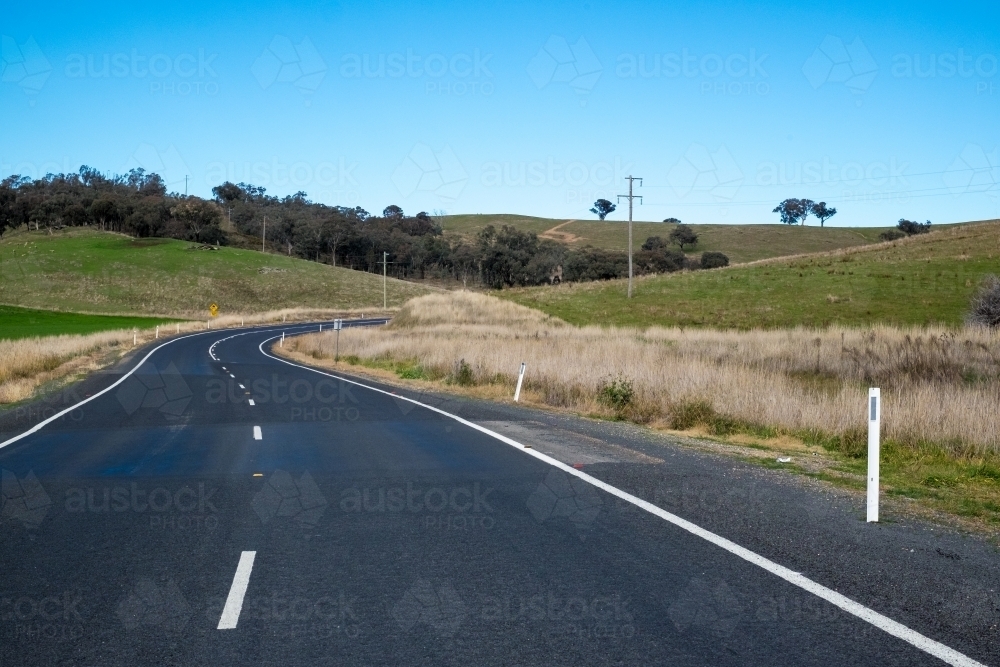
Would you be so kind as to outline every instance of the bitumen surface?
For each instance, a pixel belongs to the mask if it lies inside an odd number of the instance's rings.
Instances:
[[[145,347],[113,367],[42,401],[0,414],[0,442],[6,442],[65,410],[69,411],[0,449],[3,503],[0,527],[0,665],[940,665],[943,648],[953,664],[1000,664],[1000,557],[989,541],[902,517],[866,524],[864,499],[785,473],[683,446],[638,426],[601,422],[507,404],[403,389],[345,375],[323,374],[270,356],[274,338],[317,329],[313,324],[198,333]],[[874,613],[852,613],[792,580],[799,576]],[[632,496],[693,525],[685,527],[631,501]],[[747,551],[742,556],[697,532],[700,528]],[[377,321],[357,321],[340,335],[360,336]],[[905,631],[888,632],[880,619],[890,619]],[[767,562],[793,573],[779,577]],[[603,489],[573,471],[611,486]]]

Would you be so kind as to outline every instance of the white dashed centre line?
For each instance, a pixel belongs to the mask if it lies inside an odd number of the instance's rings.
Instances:
[[[251,406],[255,406],[255,403],[253,399],[248,399],[250,407]]]
[[[262,440],[262,434],[261,427],[259,426],[254,426],[253,429],[254,439],[257,440]]]
[[[242,384],[237,385],[242,389],[245,389],[245,386]]]
[[[241,555],[234,577],[217,629],[221,630],[228,629],[235,629],[238,623],[255,558],[256,551],[243,551]]]
[[[230,373],[231,374],[229,374],[231,378],[235,379],[235,376],[234,375]]]

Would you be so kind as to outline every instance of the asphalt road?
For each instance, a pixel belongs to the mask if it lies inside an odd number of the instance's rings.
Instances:
[[[782,474],[688,449],[635,427],[577,419],[506,405],[408,392],[353,378],[346,382],[266,355],[277,328],[198,333],[140,353],[46,401],[0,414],[0,443],[65,410],[70,412],[0,449],[3,503],[0,540],[0,665],[904,665],[999,664],[1000,570],[996,549],[982,540],[905,521],[866,525],[861,501]]]

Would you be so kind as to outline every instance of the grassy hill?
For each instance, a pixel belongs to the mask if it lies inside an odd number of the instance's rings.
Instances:
[[[382,306],[382,276],[251,250],[224,247],[217,250],[198,249],[192,243],[160,238],[141,239],[83,228],[69,228],[49,235],[45,231],[10,233],[0,239],[0,303],[31,308],[122,315],[166,315],[205,318],[210,302],[218,303],[221,313],[249,313],[297,306],[317,308],[360,308]],[[388,282],[388,305],[397,305],[430,289],[391,278]]]
[[[725,253],[733,263],[748,262],[772,257],[826,251],[878,242],[878,235],[887,228],[856,228],[804,226],[791,226],[778,224],[744,225],[703,224],[690,226],[699,234],[699,245],[686,251],[690,254],[699,254],[704,251],[717,251]],[[622,250],[627,249],[627,223],[621,221],[575,220],[562,220],[503,214],[447,215],[438,219],[446,236],[471,238],[488,225],[500,226],[505,224],[574,246],[591,245],[602,248]],[[672,224],[649,222],[634,222],[633,244],[636,251],[649,236],[666,237],[673,228]]]
[[[637,278],[634,299],[625,300],[626,281],[575,284],[504,291],[499,295],[577,324],[659,325],[704,326],[732,328],[845,325],[865,325],[877,322],[898,324],[961,323],[976,286],[986,273],[1000,273],[1000,220],[938,229],[928,234],[893,242],[816,254],[776,259],[723,269]]]

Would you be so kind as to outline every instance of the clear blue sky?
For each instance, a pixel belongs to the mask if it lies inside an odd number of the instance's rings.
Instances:
[[[0,173],[37,176],[87,165],[115,173],[137,166],[162,173],[174,190],[206,196],[222,180],[253,182],[280,196],[304,190],[316,201],[379,210],[393,202],[408,211],[503,212],[583,218],[594,199],[627,192],[624,175],[644,178],[636,219],[739,223],[777,221],[772,207],[786,196],[824,200],[841,210],[829,225],[888,225],[903,217],[939,223],[1000,217],[1000,5],[996,3],[837,2],[679,3],[602,2],[533,3],[317,3],[312,7],[252,0],[238,3],[16,3],[4,9],[0,96]],[[610,218],[625,219],[623,205]]]

